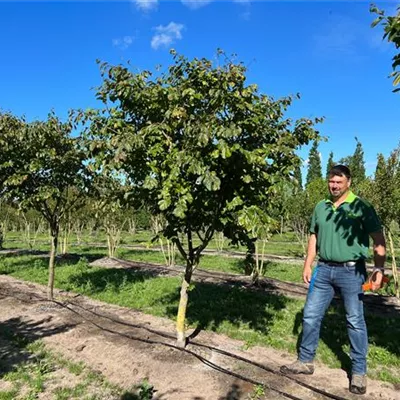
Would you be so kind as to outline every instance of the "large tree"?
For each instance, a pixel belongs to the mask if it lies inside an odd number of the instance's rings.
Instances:
[[[309,153],[307,177],[306,178],[306,185],[310,184],[312,181],[317,180],[322,178],[322,172],[321,159],[320,154],[318,150],[318,141],[314,141]]]
[[[299,164],[295,166],[295,167],[293,175],[295,187],[296,185],[299,190],[302,190],[303,186],[302,174],[300,164]]]
[[[326,177],[327,179],[330,171],[335,165],[336,164],[333,158],[334,157],[332,150],[329,154],[329,156],[326,169]]]
[[[364,151],[361,143],[356,136],[355,138],[356,142],[356,147],[353,154],[347,156],[340,159],[339,163],[348,166],[351,172],[352,176],[352,181],[353,187],[357,188],[366,178],[366,174],[364,156]]]
[[[383,38],[394,44],[394,45],[397,50],[400,49],[400,6],[397,7],[397,14],[391,16],[387,16],[383,10],[378,9],[375,5],[371,5],[370,11],[377,14],[377,18],[372,22],[372,28],[379,24],[383,25],[384,30],[384,34]],[[397,53],[392,60],[392,65],[393,71],[390,76],[393,77],[393,84],[395,87],[400,85],[400,53]],[[393,89],[394,93],[400,91],[400,87]]]
[[[71,134],[73,127],[70,122],[62,123],[52,112],[46,121],[37,121],[29,123],[17,118],[8,125],[7,136],[10,140],[8,144],[8,161],[2,163],[2,168],[7,172],[7,176],[3,183],[4,194],[16,202],[22,210],[34,209],[41,213],[48,224],[51,237],[51,249],[49,261],[48,296],[49,300],[53,300],[53,293],[55,268],[55,258],[57,251],[60,228],[63,219],[70,210],[79,206],[79,200],[83,198],[90,181],[90,176],[86,163],[86,154],[78,145],[78,138],[73,138]]]
[[[349,167],[351,171],[353,184],[357,187],[357,186],[366,179],[366,174],[364,156],[364,151],[361,143],[356,136],[355,138],[356,142],[356,146],[355,150],[353,154],[350,158]]]
[[[164,73],[154,75],[149,71],[135,73],[123,66],[112,66],[105,63],[101,64],[101,72],[104,80],[96,95],[104,102],[105,108],[98,112],[91,110],[84,115],[92,120],[88,137],[92,145],[94,159],[103,173],[108,169],[117,169],[125,183],[131,187],[129,199],[134,206],[137,200],[144,200],[154,215],[162,215],[165,221],[162,234],[173,241],[187,263],[182,282],[177,320],[177,337],[179,345],[184,346],[186,342],[184,325],[188,298],[188,290],[194,270],[199,262],[200,256],[215,232],[221,232],[233,242],[250,244],[253,240],[244,226],[240,224],[240,216],[256,207],[266,210],[271,190],[282,177],[289,177],[298,160],[294,150],[318,136],[310,119],[301,119],[295,122],[284,118],[284,112],[292,102],[291,98],[275,99],[260,93],[256,85],[246,84],[246,69],[243,64],[226,60],[216,67],[207,59],[188,59],[172,51],[173,63]],[[199,244],[195,245],[194,238],[199,238]]]

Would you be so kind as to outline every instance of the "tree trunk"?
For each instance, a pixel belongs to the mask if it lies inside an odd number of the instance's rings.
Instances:
[[[68,251],[70,235],[71,235],[71,223],[69,222],[67,223],[66,223],[64,228],[62,241],[61,250],[61,254],[65,255]]]
[[[185,321],[188,299],[188,291],[191,279],[192,271],[192,266],[187,263],[185,275],[182,281],[178,311],[176,326],[177,334],[177,345],[183,349],[186,345]]]
[[[390,230],[388,228],[387,233],[387,234],[389,241],[390,249],[392,257],[392,272],[394,283],[395,291],[395,295],[398,299],[400,296],[400,289],[399,280],[396,262],[393,238]]]
[[[4,225],[0,224],[0,250],[4,249],[3,248],[4,238],[3,230],[3,226]]]
[[[52,229],[51,232],[51,249],[49,261],[49,270],[48,283],[47,292],[48,300],[52,301],[53,299],[54,280],[55,276],[55,258],[57,253],[58,235],[58,230],[56,229]]]

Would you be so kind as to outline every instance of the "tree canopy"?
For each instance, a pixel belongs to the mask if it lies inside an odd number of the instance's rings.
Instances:
[[[207,245],[216,231],[222,231],[233,242],[247,243],[252,240],[244,225],[240,225],[240,215],[252,207],[264,208],[269,202],[271,192],[278,181],[285,177],[289,178],[299,160],[294,150],[319,136],[313,125],[320,121],[306,118],[293,121],[283,115],[292,102],[292,97],[276,99],[259,92],[257,85],[246,83],[246,66],[225,58],[225,62],[216,66],[206,58],[190,60],[172,51],[173,63],[165,72],[154,74],[149,71],[134,73],[124,66],[112,66],[106,63],[101,63],[102,86],[98,88],[97,96],[106,106],[101,111],[89,110],[84,116],[92,122],[87,136],[92,143],[93,156],[102,172],[108,169],[117,169],[130,189],[127,201],[144,201],[155,214],[162,214],[166,222],[162,234],[175,242],[187,265],[184,282],[187,288],[202,251]],[[194,234],[200,239],[201,245],[193,246]],[[226,55],[219,51],[220,58]]]
[[[384,11],[378,8],[374,5],[371,5],[370,11],[377,14],[377,18],[372,22],[372,28],[379,24],[383,25],[384,31],[383,38],[394,44],[394,45],[397,50],[400,49],[400,6],[397,7],[397,14],[390,16],[386,15]],[[393,71],[390,76],[393,77],[393,84],[395,87],[400,85],[400,52],[393,56],[392,63],[392,67]],[[400,91],[400,87],[394,89],[394,93]]]

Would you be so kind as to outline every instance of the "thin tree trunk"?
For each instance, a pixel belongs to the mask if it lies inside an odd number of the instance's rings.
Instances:
[[[387,232],[392,258],[392,273],[394,282],[395,290],[395,295],[398,299],[400,297],[400,293],[399,280],[396,262],[393,238],[390,230],[388,228]]]
[[[160,247],[163,255],[166,266],[170,266],[169,261],[167,257],[167,255],[165,251],[163,243],[163,240],[160,236],[159,241]]]
[[[3,228],[3,224],[0,224],[0,250],[4,249],[3,248],[4,238],[5,237]]]
[[[177,334],[177,345],[183,349],[186,345],[185,322],[188,300],[188,291],[191,279],[193,267],[188,261],[186,268],[185,275],[182,281],[181,289],[180,294],[180,298],[178,310],[176,326]]]
[[[259,246],[258,239],[255,243],[255,263],[254,268],[252,272],[252,282],[255,286],[256,285],[258,284],[259,274]]]
[[[185,322],[188,300],[188,291],[190,284],[193,271],[196,266],[195,263],[196,261],[194,257],[195,255],[193,247],[192,238],[192,232],[188,223],[187,238],[188,248],[188,252],[186,253],[178,240],[176,243],[181,254],[186,260],[186,267],[184,276],[182,280],[178,310],[176,326],[177,334],[177,346],[183,348],[186,346]]]
[[[48,281],[47,294],[48,300],[52,301],[53,299],[54,280],[55,276],[55,259],[57,252],[58,237],[58,233],[56,229],[51,231],[51,249],[49,261],[49,272]]]

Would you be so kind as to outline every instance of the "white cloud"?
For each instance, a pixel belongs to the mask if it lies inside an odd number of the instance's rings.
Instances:
[[[182,4],[192,9],[197,9],[202,7],[212,2],[212,0],[181,0]]]
[[[185,28],[183,24],[178,24],[174,22],[170,22],[166,27],[161,25],[155,28],[156,32],[151,41],[151,47],[156,50],[160,47],[167,47],[171,44],[178,40],[182,39],[181,31]]]
[[[314,37],[315,42],[318,53],[321,53],[333,55],[337,53],[345,54],[347,55],[356,53],[360,28],[360,23],[352,18],[341,15],[333,15],[325,26],[324,31]]]
[[[361,47],[366,46],[373,50],[386,51],[391,47],[382,40],[383,31],[378,28],[372,29],[370,25],[360,21],[350,16],[332,13],[327,22],[323,25],[320,33],[314,36],[315,51],[318,56],[323,55],[331,58],[342,57],[343,56],[357,59],[361,57],[362,53]],[[372,23],[373,18],[370,19]]]
[[[118,47],[119,49],[124,50],[128,48],[132,44],[134,40],[134,36],[123,36],[125,37],[113,39],[112,42],[114,47]]]
[[[246,11],[242,13],[241,12],[240,16],[243,20],[248,21],[249,21],[251,17],[251,13],[250,11]]]
[[[136,7],[142,11],[149,11],[157,8],[158,4],[158,0],[132,0],[132,2],[136,4]]]
[[[244,19],[245,21],[249,21],[251,16],[251,11],[250,13],[251,5],[251,0],[233,0],[233,2],[237,4],[243,9],[244,6],[245,11],[239,14],[240,18]]]

